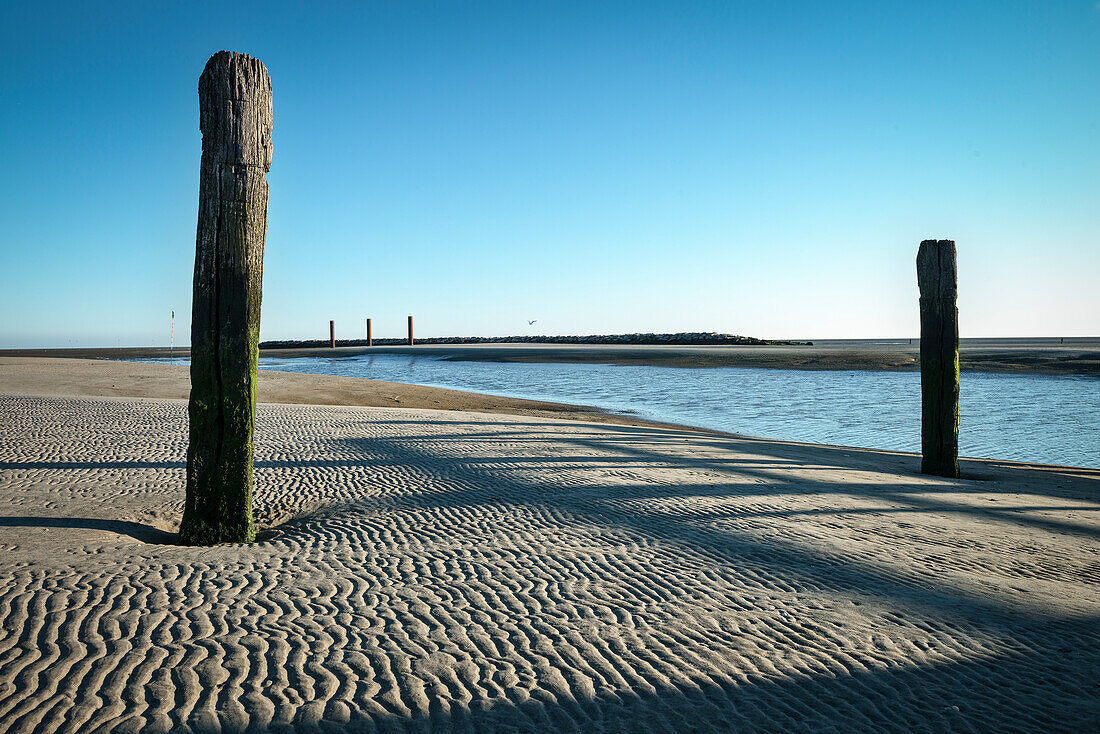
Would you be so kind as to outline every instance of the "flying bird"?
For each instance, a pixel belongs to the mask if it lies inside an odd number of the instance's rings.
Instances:
[[[528,324],[530,325],[534,325],[532,324],[536,323],[537,319],[535,320],[528,320]]]

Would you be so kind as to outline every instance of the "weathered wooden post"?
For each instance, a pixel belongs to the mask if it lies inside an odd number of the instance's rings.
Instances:
[[[185,506],[179,536],[182,543],[193,545],[254,541],[255,535],[252,513],[253,452],[263,257],[267,218],[268,187],[265,176],[270,167],[272,152],[272,88],[264,63],[245,55],[222,50],[209,59],[198,83],[202,145],[192,319],[188,451]]]
[[[413,320],[413,316],[409,314],[408,319],[408,345],[411,346],[414,344]]]
[[[334,320],[330,320],[330,348],[335,348],[336,344],[335,335]]]
[[[366,339],[368,347],[372,346],[372,323],[370,318],[366,318]]]
[[[920,295],[920,348],[922,411],[922,473],[950,477],[959,477],[958,446],[960,376],[958,345],[957,274],[955,242],[950,240],[925,240],[920,245],[917,257],[917,272]]]

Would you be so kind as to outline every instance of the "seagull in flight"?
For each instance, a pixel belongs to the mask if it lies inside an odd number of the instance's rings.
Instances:
[[[537,319],[535,320],[528,320],[528,324],[530,325],[534,325],[532,324],[536,323]]]

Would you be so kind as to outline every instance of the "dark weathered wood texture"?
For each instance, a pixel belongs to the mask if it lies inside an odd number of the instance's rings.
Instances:
[[[334,320],[330,320],[330,348],[335,348],[336,345],[335,334]]]
[[[186,502],[180,533],[181,542],[194,545],[250,541],[256,538],[252,515],[253,449],[263,258],[267,218],[268,186],[265,178],[272,156],[272,90],[267,70],[259,60],[223,50],[210,58],[199,80],[200,124],[202,135],[197,242],[193,294],[190,415]]]
[[[958,347],[957,282],[956,248],[953,240],[925,240],[920,245],[917,257],[917,274],[920,293],[920,316],[921,328],[920,351],[922,401],[922,473],[950,477],[959,477],[958,448],[960,372]]]
[[[407,339],[410,346],[414,344],[413,318],[413,316],[409,314],[408,319],[408,335]]]
[[[366,335],[367,347],[372,346],[372,323],[369,317],[366,321]]]

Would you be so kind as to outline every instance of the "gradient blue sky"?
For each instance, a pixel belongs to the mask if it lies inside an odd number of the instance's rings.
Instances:
[[[208,56],[223,48],[249,53],[266,62],[274,87],[275,128],[261,338],[323,338],[333,317],[340,337],[358,337],[369,315],[379,336],[403,334],[406,314],[415,314],[420,335],[710,330],[779,338],[914,336],[918,331],[914,259],[921,238],[954,238],[959,248],[962,336],[1098,335],[1100,319],[1100,5],[1089,1],[528,3],[517,2],[215,3],[19,3],[3,0],[0,33],[0,347],[167,344],[170,311],[176,311],[176,343],[188,342],[200,146],[196,83]]]

